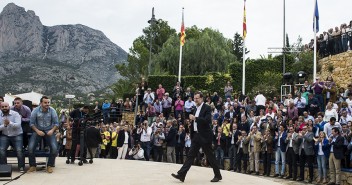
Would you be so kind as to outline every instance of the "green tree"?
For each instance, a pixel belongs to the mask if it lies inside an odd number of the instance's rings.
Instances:
[[[199,29],[195,26],[186,29],[186,43],[183,48],[182,69],[182,75],[203,75],[208,72],[222,72],[227,71],[227,68],[230,63],[235,61],[235,57],[231,50],[232,50],[228,43],[230,39],[227,39],[219,32],[210,28]],[[171,75],[178,75],[179,54],[180,44],[178,36],[171,36],[166,42],[163,47],[161,51],[156,58],[156,64],[161,66],[161,68],[168,72]]]
[[[154,26],[149,26],[143,29],[143,35],[139,37],[134,40],[133,45],[129,50],[128,58],[126,63],[115,65],[119,73],[123,78],[135,83],[139,81],[141,77],[146,77],[148,74],[149,51],[150,41],[152,36],[152,58],[160,52],[164,43],[172,36],[176,36],[176,30],[172,28],[168,25],[168,22],[163,20],[159,19],[157,24],[152,25]],[[159,68],[153,71],[161,71]]]
[[[234,36],[234,40],[229,40],[228,45],[229,43],[230,48],[232,48],[232,52],[236,57],[239,61],[243,61],[243,38],[237,31]],[[245,51],[247,55],[250,51],[246,48]]]

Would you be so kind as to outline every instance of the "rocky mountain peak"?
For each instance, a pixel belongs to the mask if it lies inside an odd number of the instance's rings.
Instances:
[[[106,87],[117,81],[118,75],[114,66],[119,63],[124,62],[127,58],[127,53],[118,46],[109,40],[101,31],[93,29],[81,24],[48,26],[42,25],[39,17],[31,10],[26,11],[24,7],[20,7],[12,2],[5,6],[0,14],[0,70],[8,74],[0,77],[2,80],[7,79],[9,84],[4,88],[0,88],[0,94],[7,92],[19,92],[35,90],[40,91],[45,94],[61,94],[68,90],[66,86],[71,86],[75,88],[71,92],[89,93]],[[74,76],[75,81],[67,82],[67,75]],[[21,88],[15,87],[14,83],[23,85]],[[41,70],[47,70],[42,73]]]

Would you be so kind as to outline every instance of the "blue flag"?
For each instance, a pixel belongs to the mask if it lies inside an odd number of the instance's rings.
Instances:
[[[317,0],[316,0],[314,13],[313,24],[313,32],[314,30],[314,22],[316,19],[316,32],[319,32],[319,13]]]

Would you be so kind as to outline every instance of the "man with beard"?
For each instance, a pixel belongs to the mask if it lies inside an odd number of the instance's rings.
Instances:
[[[28,133],[32,132],[30,126],[29,128],[29,124],[31,113],[31,111],[29,107],[25,105],[23,105],[23,102],[21,98],[17,97],[14,99],[14,103],[15,105],[11,107],[11,110],[18,112],[21,117],[21,125],[23,133],[23,147],[25,148],[27,147],[29,138]]]
[[[50,149],[50,154],[48,159],[47,168],[47,173],[52,173],[55,162],[55,160],[57,153],[57,143],[54,132],[59,126],[58,120],[58,116],[54,108],[50,107],[50,101],[48,97],[44,96],[40,99],[40,106],[34,109],[31,115],[30,122],[30,127],[32,128],[33,132],[29,142],[28,153],[29,151],[29,161],[30,167],[27,172],[36,172],[36,161],[34,152],[37,145],[41,139],[45,139],[47,144]]]
[[[0,164],[7,164],[6,153],[8,146],[11,145],[14,149],[16,151],[18,163],[18,167],[21,173],[24,173],[25,161],[23,153],[23,140],[22,136],[21,119],[20,115],[16,112],[12,110],[10,110],[9,104],[5,102],[1,103],[0,102],[1,107],[0,118],[0,130],[2,133],[0,136]]]

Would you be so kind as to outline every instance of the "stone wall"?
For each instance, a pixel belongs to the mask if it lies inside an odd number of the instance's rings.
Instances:
[[[134,112],[123,112],[122,115],[122,119],[128,121],[129,124],[134,124],[135,121],[134,117],[135,119],[134,115],[135,116]]]
[[[348,84],[352,82],[352,51],[348,51],[343,53],[323,58],[323,59],[319,60],[318,64],[321,65],[321,72],[317,75],[321,77],[321,79],[325,81],[326,77],[330,75],[332,76],[335,82],[339,87],[343,87],[346,88]]]
[[[341,185],[352,185],[352,173],[350,172],[346,172],[342,171],[341,174]],[[224,169],[227,170],[230,168],[230,161],[229,159],[225,159],[224,162]],[[314,182],[312,183],[316,184],[315,181],[318,177],[318,175],[317,168],[314,168]],[[275,173],[275,164],[271,164],[271,171],[270,175],[274,175]],[[307,180],[309,175],[307,166],[305,169],[305,180]],[[260,167],[259,169],[261,175],[263,172],[263,165],[264,164],[260,163]],[[288,175],[288,171],[289,167],[286,163],[285,172],[285,176]],[[248,164],[247,170],[248,172],[250,168],[249,165],[249,161]],[[327,177],[329,177],[329,169],[327,172]],[[298,178],[299,176],[299,166],[298,168]],[[290,180],[287,180],[287,182],[290,182]],[[280,166],[280,171],[281,169],[281,164]],[[243,169],[243,164],[242,167]]]

